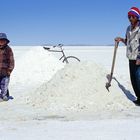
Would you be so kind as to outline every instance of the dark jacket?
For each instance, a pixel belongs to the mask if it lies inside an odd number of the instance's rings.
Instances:
[[[10,76],[10,74],[14,68],[14,58],[12,50],[7,44],[6,46],[5,46],[1,48],[0,49],[0,76]]]

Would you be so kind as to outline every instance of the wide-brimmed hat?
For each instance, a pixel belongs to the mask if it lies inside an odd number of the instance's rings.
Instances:
[[[7,41],[7,43],[11,42],[9,41],[6,34],[4,33],[0,33],[0,40],[3,39]]]

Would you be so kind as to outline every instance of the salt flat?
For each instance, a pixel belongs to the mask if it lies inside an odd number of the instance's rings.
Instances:
[[[95,139],[138,139],[139,135],[138,131],[140,127],[139,120],[140,109],[132,103],[135,98],[129,79],[128,62],[127,58],[125,56],[125,47],[121,46],[118,49],[114,75],[116,79],[112,81],[109,94],[105,87],[105,83],[107,82],[106,75],[110,73],[111,63],[112,63],[113,47],[109,46],[86,46],[82,47],[78,46],[65,46],[65,51],[67,55],[73,55],[78,57],[81,61],[80,63],[65,65],[58,60],[58,54],[48,52],[40,46],[32,47],[22,47],[18,46],[13,48],[15,53],[16,65],[15,69],[11,76],[10,91],[15,100],[10,100],[7,102],[2,102],[0,105],[1,106],[0,111],[3,112],[0,116],[0,128],[3,135],[1,139],[21,139],[48,139],[50,140],[71,139],[75,140],[80,139],[84,139],[88,140]]]

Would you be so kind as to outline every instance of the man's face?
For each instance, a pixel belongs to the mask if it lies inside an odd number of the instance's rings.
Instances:
[[[138,21],[138,18],[136,16],[132,15],[128,15],[128,18],[131,24],[131,25],[135,25]]]
[[[4,39],[0,39],[0,46],[3,46],[7,44],[7,41]]]

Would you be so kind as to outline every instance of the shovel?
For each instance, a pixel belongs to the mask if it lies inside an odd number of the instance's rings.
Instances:
[[[112,64],[110,76],[108,73],[107,77],[108,81],[105,86],[108,91],[109,91],[109,87],[111,86],[111,81],[112,81],[114,69],[116,56],[118,45],[119,43],[115,41],[114,51]]]

